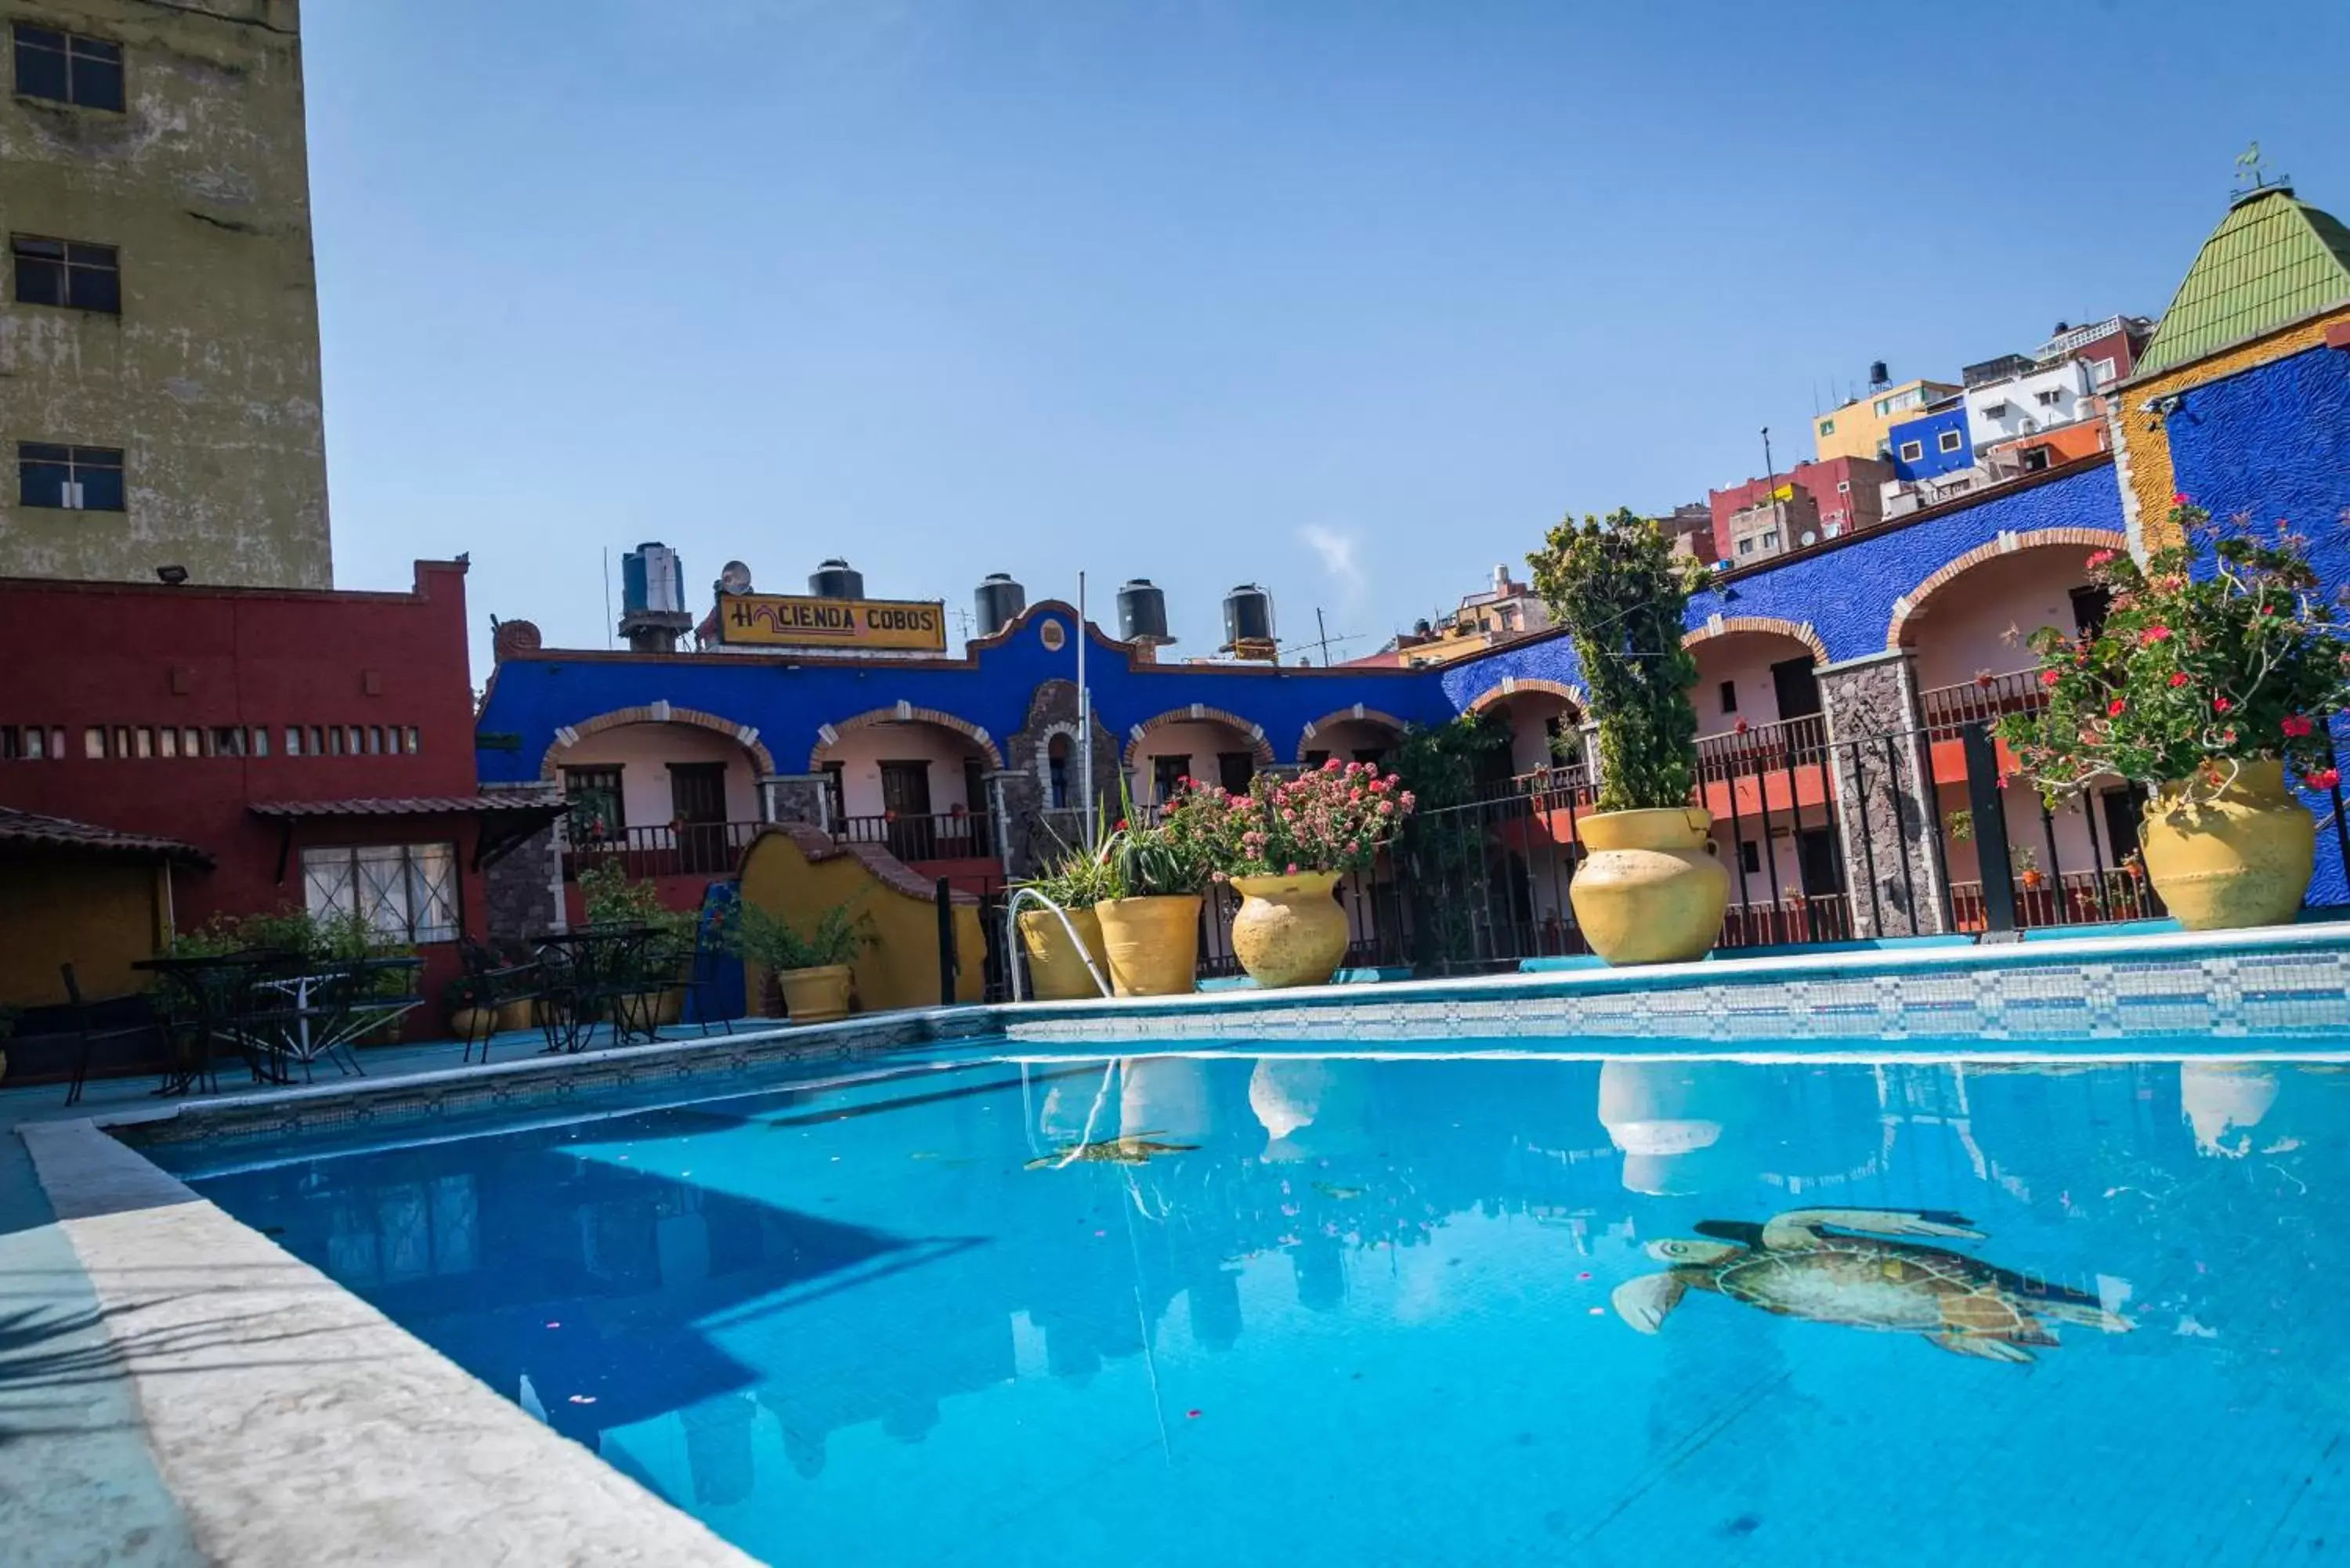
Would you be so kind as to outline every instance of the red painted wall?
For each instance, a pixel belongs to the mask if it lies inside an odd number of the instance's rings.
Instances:
[[[1895,475],[1890,464],[1874,459],[1842,457],[1823,462],[1803,462],[1770,479],[1752,479],[1708,493],[1717,547],[1725,546],[1731,538],[1730,519],[1736,513],[1765,498],[1774,484],[1790,483],[1815,502],[1823,524],[1839,524],[1841,533],[1873,526],[1882,519],[1879,485]],[[1849,490],[1839,493],[1838,483],[1848,483]]]
[[[65,732],[65,754],[38,761],[0,759],[0,805],[188,842],[213,855],[215,868],[173,872],[174,915],[182,930],[217,912],[247,913],[302,901],[299,852],[304,845],[456,842],[465,929],[484,929],[483,877],[470,867],[476,826],[470,817],[316,818],[296,824],[284,883],[279,883],[280,827],[247,813],[254,802],[473,794],[477,792],[463,564],[420,561],[411,593],[312,592],[0,579],[0,727]],[[266,727],[269,756],[85,757],[85,731],[91,726],[136,731]],[[417,754],[285,755],[285,730],[313,727],[418,732]],[[452,950],[427,955],[434,975],[455,967]]]

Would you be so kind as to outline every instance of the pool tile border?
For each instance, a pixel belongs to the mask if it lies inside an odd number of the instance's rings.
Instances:
[[[1546,1038],[1589,1045],[1656,1038],[1715,1046],[1816,1042],[1825,1048],[1963,1042],[2016,1045],[2085,1038],[2102,1046],[2181,1033],[2235,1043],[2255,1034],[2350,1038],[2350,923],[2265,931],[2146,936],[1894,952],[1796,955],[1619,970],[1604,969],[1273,992],[1226,990],[1181,997],[928,1009],[795,1029],[779,1027],[567,1056],[536,1056],[381,1081],[355,1080],[101,1116],[114,1135],[133,1145],[276,1139],[309,1131],[461,1120],[676,1085],[789,1085],[788,1070],[907,1052],[1001,1033],[1016,1045],[1198,1044],[1236,1041],[1394,1043],[1446,1035],[1503,1040]]]

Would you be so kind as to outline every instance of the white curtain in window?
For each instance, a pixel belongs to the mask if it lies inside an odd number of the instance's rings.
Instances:
[[[409,848],[409,905],[413,923],[412,940],[420,942],[454,940],[459,926],[455,850],[453,844],[415,846]]]
[[[312,915],[348,914],[355,909],[351,851],[341,847],[304,849],[302,856],[306,908]]]
[[[408,859],[405,846],[359,847],[354,854],[359,909],[371,931],[406,940],[411,929]]]

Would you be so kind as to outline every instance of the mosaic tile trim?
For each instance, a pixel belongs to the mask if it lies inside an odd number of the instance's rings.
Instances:
[[[1403,995],[1358,1001],[1334,993],[1303,994],[1295,1002],[1260,1002],[1244,1010],[1187,1006],[1011,1018],[1006,1032],[1014,1043],[1113,1045],[1128,1041],[1203,1043],[1231,1040],[1397,1042],[1444,1037],[1544,1040],[1567,1044],[1640,1039],[1712,1044],[1976,1040],[1991,1042],[2119,1041],[2183,1035],[2237,1041],[2250,1035],[2326,1036],[2350,1045],[2350,949],[2019,961],[1962,969],[1918,967],[1854,975],[1740,976],[1721,966],[1690,967],[1666,985],[1532,987],[1490,995]]]

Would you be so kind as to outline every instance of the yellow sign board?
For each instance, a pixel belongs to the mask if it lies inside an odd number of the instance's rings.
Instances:
[[[718,601],[719,640],[730,644],[805,647],[840,646],[943,652],[946,647],[943,602],[880,601],[758,595],[726,595]]]

